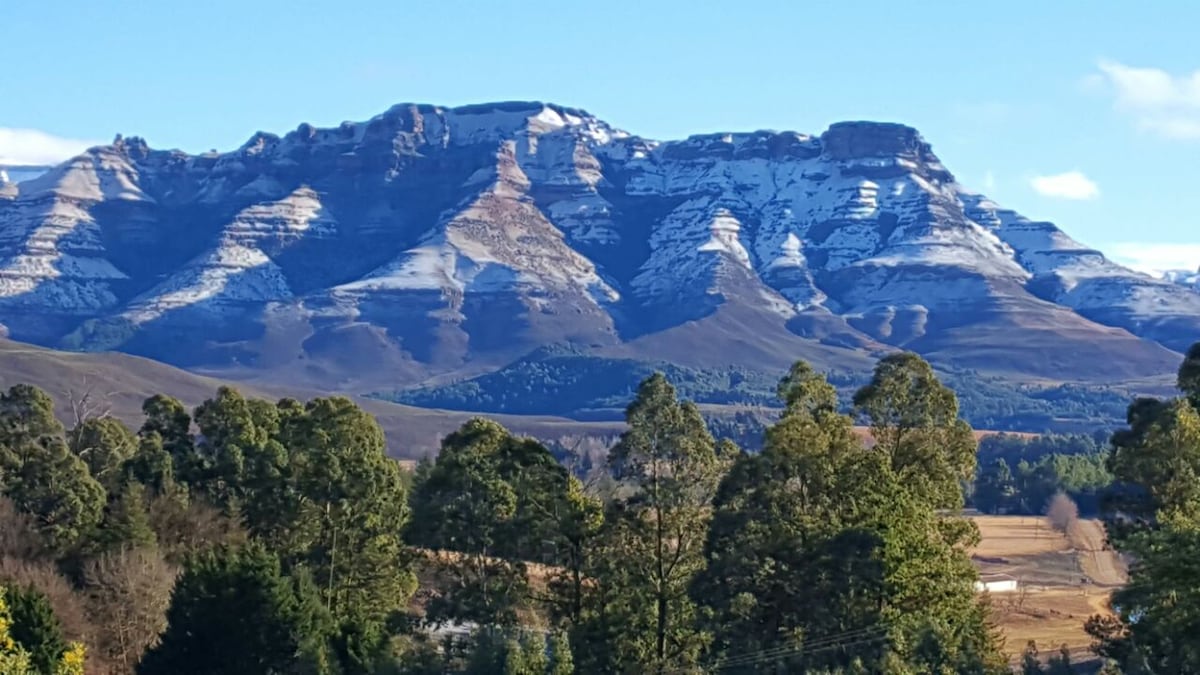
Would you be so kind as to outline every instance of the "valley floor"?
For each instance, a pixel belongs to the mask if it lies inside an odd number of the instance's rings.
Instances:
[[[1006,574],[1018,579],[1019,589],[1015,592],[993,594],[994,617],[1006,640],[1006,653],[1017,662],[1028,642],[1035,640],[1043,658],[1054,654],[1065,644],[1077,663],[1095,658],[1090,650],[1091,640],[1083,628],[1090,615],[1110,613],[1109,602],[1112,592],[1126,582],[1126,568],[1118,553],[1106,548],[1103,525],[1097,520],[1079,520],[1065,533],[1053,529],[1044,517],[1029,516],[975,516],[983,540],[972,554],[981,574]]]

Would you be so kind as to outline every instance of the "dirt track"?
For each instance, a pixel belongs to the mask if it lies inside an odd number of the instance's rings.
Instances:
[[[1069,537],[1076,551],[1080,565],[1084,573],[1089,576],[1094,584],[1102,586],[1119,586],[1125,584],[1127,580],[1126,566],[1115,551],[1105,548],[1106,535],[1102,523],[1097,520],[1078,520],[1071,529]]]

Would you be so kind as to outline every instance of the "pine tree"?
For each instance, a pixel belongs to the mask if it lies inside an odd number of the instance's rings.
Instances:
[[[29,654],[31,665],[39,672],[52,673],[68,649],[68,645],[63,636],[61,625],[45,595],[31,586],[23,588],[10,588],[7,597],[12,622],[11,637]]]
[[[161,440],[161,447],[170,457],[175,479],[185,484],[189,484],[201,478],[206,468],[195,448],[194,439],[191,432],[191,419],[184,405],[179,400],[160,394],[146,400],[142,408],[145,418],[138,435],[143,438],[155,433]]]
[[[240,549],[226,549],[197,556],[188,565],[176,586],[168,613],[168,625],[159,643],[148,651],[138,668],[139,675],[179,675],[221,673],[228,675],[259,675],[272,672],[335,673],[336,669],[330,646],[335,628],[311,579],[303,573],[290,577],[281,573],[278,559],[257,544]]]
[[[546,670],[546,675],[573,675],[575,671],[574,661],[569,642],[566,635],[556,632],[551,635],[548,643],[549,659]]]
[[[108,507],[96,538],[99,550],[118,550],[124,548],[154,547],[157,542],[156,535],[151,525],[147,509],[146,488],[140,483],[131,480],[125,484]]]
[[[40,530],[56,550],[64,553],[99,523],[105,499],[104,489],[90,474],[86,465],[69,450],[63,428],[53,416],[53,402],[44,391],[25,385],[16,385],[0,396],[0,487],[19,509],[34,516]]]
[[[121,467],[124,480],[138,482],[147,488],[152,495],[159,496],[170,493],[175,485],[173,459],[164,447],[162,437],[156,432],[147,432],[139,437],[137,446],[134,452]]]
[[[13,632],[16,627],[7,602],[8,591],[0,585],[0,672],[4,675],[83,675],[84,671],[86,651],[80,643],[69,644],[58,660],[49,668],[38,667],[33,664],[30,653],[13,638]]]
[[[200,434],[196,449],[207,469],[196,486],[205,493],[210,502],[225,509],[236,508],[242,510],[252,531],[267,531],[277,524],[278,509],[285,508],[276,490],[281,484],[288,460],[287,450],[279,441],[280,412],[277,407],[262,401],[248,400],[231,387],[220,387],[215,398],[207,400],[194,411],[193,417]]]

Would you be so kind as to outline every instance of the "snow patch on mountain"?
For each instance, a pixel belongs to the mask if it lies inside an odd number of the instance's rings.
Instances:
[[[317,193],[308,187],[301,187],[279,201],[252,205],[242,210],[227,224],[213,248],[189,262],[177,273],[131,302],[129,309],[120,315],[135,324],[146,323],[175,310],[193,307],[219,312],[222,305],[283,302],[295,298],[285,274],[267,251],[280,252],[304,238],[327,238],[336,235],[337,223],[324,209]]]
[[[327,322],[372,321],[408,347],[454,333],[465,351],[527,331],[531,340],[608,341],[619,323],[622,335],[639,335],[701,319],[723,304],[749,306],[789,330],[821,332],[805,322],[820,314],[857,345],[877,340],[900,345],[931,332],[990,320],[1016,331],[1023,313],[1043,312],[1088,330],[1119,334],[1092,321],[1156,339],[1175,348],[1200,322],[1200,296],[1191,285],[1156,279],[1127,270],[1048,223],[1030,220],[960,186],[914,129],[893,123],[837,123],[819,136],[790,132],[715,133],[662,142],[635,137],[577,109],[536,102],[509,102],[452,108],[402,103],[369,120],[323,129],[304,124],[281,136],[260,131],[234,152],[196,155],[150,149],[142,139],[118,139],[25,182],[0,182],[0,307],[10,323],[21,311],[68,312],[83,318],[120,318],[136,327],[197,307],[206,321],[246,321],[256,308],[284,307],[283,313]],[[137,257],[158,247],[184,263],[163,276],[163,265],[138,267]],[[497,337],[481,333],[508,313],[514,316]],[[431,326],[407,335],[407,322]]]

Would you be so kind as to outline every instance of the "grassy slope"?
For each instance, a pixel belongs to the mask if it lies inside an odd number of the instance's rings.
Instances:
[[[112,414],[135,426],[140,425],[142,401],[156,393],[166,393],[193,407],[211,396],[221,384],[231,384],[248,395],[273,399],[288,396],[304,400],[326,394],[320,391],[233,382],[202,376],[155,361],[118,353],[78,353],[55,351],[0,338],[0,386],[6,388],[17,383],[31,383],[48,391],[60,403],[60,415],[66,423],[70,422],[69,393],[91,390],[94,398],[102,399]],[[390,453],[399,458],[420,458],[435,451],[441,437],[477,414],[407,406],[373,399],[359,398],[360,405],[376,416],[387,435]],[[618,421],[586,422],[551,416],[486,414],[517,433],[548,440],[585,436],[609,438],[621,432],[624,424]],[[736,412],[739,406],[704,406],[709,413]]]
[[[56,351],[0,339],[0,385],[5,388],[18,383],[30,383],[43,388],[59,402],[60,418],[70,423],[70,393],[91,390],[93,399],[101,399],[112,414],[135,426],[141,423],[141,402],[154,393],[165,393],[178,398],[189,406],[197,405],[223,384],[231,384],[248,395],[269,398],[291,397],[306,399],[326,393],[309,390],[232,383],[198,375],[152,360],[115,353],[76,353]],[[436,448],[439,438],[474,415],[470,413],[425,409],[363,399],[360,405],[376,416],[387,434],[390,454],[403,458],[423,457]],[[619,423],[584,423],[555,417],[488,415],[517,432],[544,438],[584,435],[611,435],[620,431]]]

